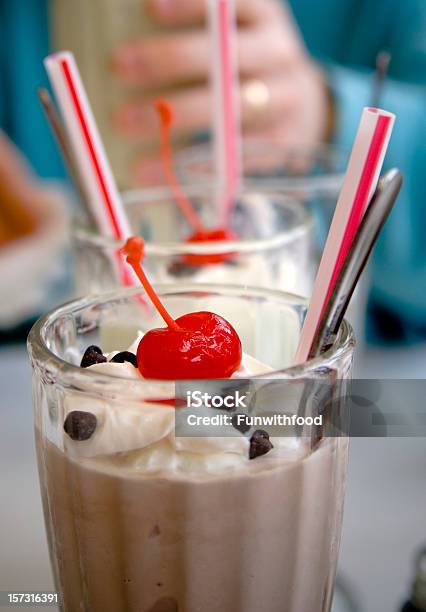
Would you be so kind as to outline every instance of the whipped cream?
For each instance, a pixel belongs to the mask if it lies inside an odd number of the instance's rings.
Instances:
[[[61,431],[63,446],[68,454],[77,458],[113,457],[116,464],[133,470],[153,473],[162,471],[173,472],[218,474],[247,464],[250,440],[230,425],[221,427],[218,437],[175,437],[175,408],[171,405],[149,401],[149,399],[175,399],[175,384],[171,381],[145,381],[143,388],[143,398],[139,401],[128,400],[124,401],[119,397],[105,399],[98,395],[72,393],[65,396],[63,406],[63,421],[69,412],[76,410],[90,412],[97,417],[97,429],[87,441],[75,441]],[[128,362],[120,363],[110,361],[117,351],[107,355],[107,362],[91,365],[89,369],[96,372],[122,378],[124,386],[138,385],[143,379],[138,369]],[[276,457],[284,454],[296,459],[302,452],[298,441],[290,438],[271,439],[275,448],[266,455],[255,460],[269,462]],[[271,372],[271,368],[248,354],[243,354],[241,367],[233,374],[232,378],[247,378]],[[139,334],[128,350],[135,353],[143,333]],[[201,408],[199,414],[203,416],[208,414],[208,408]]]

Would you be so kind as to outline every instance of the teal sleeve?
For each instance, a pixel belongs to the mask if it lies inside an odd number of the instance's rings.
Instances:
[[[375,250],[372,267],[373,275],[372,298],[395,313],[408,327],[417,328],[424,335],[426,328],[426,98],[426,2],[421,9],[420,3],[414,1],[408,2],[413,12],[404,11],[400,18],[398,34],[393,46],[390,76],[384,87],[380,106],[396,114],[396,122],[383,169],[399,167],[405,176],[403,189]],[[328,67],[329,82],[335,101],[335,128],[334,141],[349,151],[352,145],[363,107],[370,104],[372,85],[372,72],[333,65]]]
[[[42,60],[49,52],[48,9],[47,0],[31,0],[27,2],[7,0],[0,0],[0,127],[7,132],[10,137],[29,160],[38,174],[43,177],[62,177],[64,172],[56,147],[37,97],[37,87],[47,86],[47,79]]]

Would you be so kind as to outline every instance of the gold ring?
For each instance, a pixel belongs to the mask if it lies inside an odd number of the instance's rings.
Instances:
[[[269,88],[265,82],[259,79],[252,79],[243,84],[242,89],[242,99],[247,111],[249,121],[256,121],[264,114],[268,107],[271,99],[271,93]]]

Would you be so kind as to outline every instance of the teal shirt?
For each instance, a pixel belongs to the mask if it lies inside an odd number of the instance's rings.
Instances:
[[[426,31],[426,0],[292,0],[290,4],[311,55],[326,68],[336,107],[335,142],[349,150],[353,141],[362,108],[370,103],[372,73],[377,53],[385,49],[393,55],[380,106],[397,114],[397,120],[386,160],[386,167],[398,166],[404,172],[405,182],[402,193],[382,235],[373,260],[372,301],[390,309],[400,318],[409,336],[426,336]],[[41,176],[59,176],[63,170],[36,97],[36,87],[47,82],[41,60],[48,51],[47,8],[45,0],[0,0],[0,124],[7,130],[31,161]]]
[[[48,22],[48,14],[46,0],[0,0],[0,127],[4,129],[29,159],[37,173],[43,177],[56,177],[63,176],[63,167],[37,97],[37,87],[47,86],[47,79],[42,60],[49,53]]]
[[[307,0],[293,0],[291,4],[307,45],[312,55],[327,67],[330,85],[336,101],[337,118],[334,141],[349,149],[354,138],[362,108],[370,104],[372,76],[376,55],[381,50],[389,51],[392,57],[389,69],[389,78],[385,85],[380,106],[396,114],[397,118],[384,168],[399,167],[404,173],[405,183],[401,194],[381,237],[373,259],[373,280],[371,298],[376,303],[384,305],[404,320],[407,337],[419,335],[426,336],[426,60],[426,0],[324,0],[318,3]]]

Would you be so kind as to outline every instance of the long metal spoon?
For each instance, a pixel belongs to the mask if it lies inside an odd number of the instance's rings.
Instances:
[[[368,260],[370,254],[384,224],[390,213],[401,188],[403,179],[400,170],[392,169],[380,180],[373,197],[361,222],[356,235],[344,261],[330,296],[320,320],[310,352],[309,358],[316,356],[333,342],[341,324],[356,286]]]
[[[38,96],[53,134],[56,140],[71,179],[81,202],[84,206],[90,224],[92,228],[96,228],[96,223],[90,207],[88,203],[84,187],[80,177],[77,165],[64,127],[55,107],[48,91],[44,88],[39,88],[37,91]]]
[[[386,51],[380,51],[376,57],[375,71],[373,76],[373,80],[371,96],[371,101],[370,103],[372,107],[379,107],[381,101],[383,90],[387,76],[390,62],[391,60],[391,54]]]

